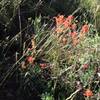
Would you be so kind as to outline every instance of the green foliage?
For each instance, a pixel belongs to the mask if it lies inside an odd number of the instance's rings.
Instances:
[[[43,93],[41,97],[42,99],[43,100],[54,100],[53,96],[48,93],[44,93],[44,95]]]

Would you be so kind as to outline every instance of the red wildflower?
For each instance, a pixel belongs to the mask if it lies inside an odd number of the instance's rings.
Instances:
[[[71,25],[71,21],[70,21],[66,18],[63,24],[64,26],[64,28],[69,28]]]
[[[71,36],[72,40],[73,46],[76,46],[79,42],[79,40],[77,36],[78,33],[75,31],[68,34]]]
[[[89,89],[88,89],[84,92],[84,96],[90,97],[93,96],[93,92]]]
[[[83,33],[87,33],[89,30],[89,26],[86,24],[82,26],[81,32]]]
[[[47,64],[45,63],[40,63],[40,65],[41,69],[45,69],[47,66]]]
[[[56,25],[58,26],[63,24],[64,20],[64,16],[62,15],[58,15],[60,16],[54,17],[56,21]]]
[[[69,33],[73,39],[74,38],[77,36],[77,32],[75,31],[70,33]]]
[[[67,20],[73,20],[74,18],[74,16],[73,15],[69,15],[67,18],[69,19]]]
[[[27,59],[28,62],[31,63],[32,63],[34,59],[33,58],[32,56],[28,56]]]
[[[63,24],[64,26],[64,28],[70,28],[72,23],[72,21],[74,18],[74,16],[70,15],[65,19],[65,20]]]
[[[88,69],[89,65],[87,64],[83,64],[83,69]]]
[[[74,30],[76,30],[77,26],[75,23],[71,25],[71,29]]]

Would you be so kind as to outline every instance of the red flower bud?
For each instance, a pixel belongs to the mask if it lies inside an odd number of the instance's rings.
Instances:
[[[83,69],[88,69],[89,65],[87,64],[83,64]]]
[[[90,97],[93,96],[93,92],[89,89],[88,89],[84,92],[84,96]]]
[[[47,64],[45,63],[40,63],[40,65],[41,69],[45,69],[47,66]]]
[[[32,63],[34,59],[33,58],[32,56],[28,56],[27,59],[28,62],[31,63]]]
[[[75,31],[70,33],[69,33],[73,39],[74,38],[77,36],[77,32]]]
[[[74,18],[74,16],[73,15],[69,15],[67,18],[69,19],[67,20],[73,20]]]
[[[81,32],[83,33],[87,33],[89,30],[89,26],[86,24],[82,26]]]
[[[77,26],[76,24],[72,24],[71,27],[72,30],[76,30]]]

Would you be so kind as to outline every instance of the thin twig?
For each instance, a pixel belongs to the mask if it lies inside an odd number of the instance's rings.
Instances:
[[[20,5],[19,8],[18,13],[19,19],[19,23],[20,35],[20,50],[22,47],[22,26],[21,28],[22,25],[21,20],[21,16]]]
[[[70,95],[66,100],[69,100],[81,90],[79,89],[77,90]]]
[[[25,54],[18,60],[17,61],[9,70],[8,70],[6,75],[0,83],[0,87],[2,87],[2,86],[7,79],[11,74],[11,73],[14,69],[15,67],[15,69],[19,67],[17,66],[16,66],[22,59],[25,55]]]

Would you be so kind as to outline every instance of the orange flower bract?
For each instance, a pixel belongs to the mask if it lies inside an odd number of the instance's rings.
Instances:
[[[90,97],[93,96],[93,92],[89,89],[88,89],[84,92],[84,96]]]
[[[69,33],[72,38],[75,38],[77,36],[77,32],[75,31],[70,33]]]
[[[61,26],[64,21],[64,16],[62,15],[58,15],[60,16],[54,17],[56,21],[56,26],[58,27],[60,24]]]
[[[64,26],[64,28],[69,28],[71,25],[71,21],[69,21],[66,17],[66,19],[63,24]]]
[[[28,56],[27,59],[28,62],[31,63],[32,63],[34,59],[33,58],[32,56]]]
[[[67,18],[69,19],[67,20],[73,20],[74,18],[74,16],[73,15],[69,15]]]
[[[89,30],[89,26],[86,24],[82,26],[81,32],[83,33],[87,33]]]
[[[72,24],[71,27],[72,30],[76,30],[77,26],[76,24]]]
[[[62,15],[58,15],[57,17],[54,17],[56,21],[56,25],[57,27],[62,26],[64,26],[64,28],[70,28],[72,23],[72,21],[74,18],[75,17],[71,15],[66,18]]]

